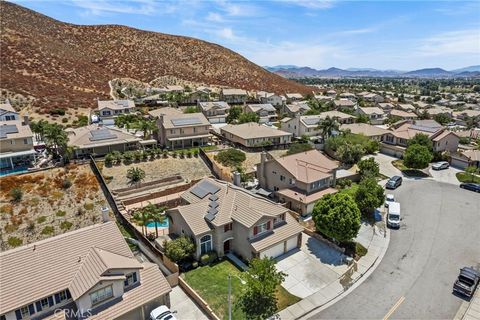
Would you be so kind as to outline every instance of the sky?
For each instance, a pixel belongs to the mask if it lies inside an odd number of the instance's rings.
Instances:
[[[68,1],[46,0],[13,0],[19,4],[61,21],[77,24],[119,24],[146,30],[193,37],[224,46],[243,55],[260,66],[289,65],[308,66],[319,69],[332,67],[345,68],[370,68],[394,70],[411,70],[425,68],[439,67],[449,70],[480,64],[480,1],[389,1],[285,0],[272,1],[186,0],[156,1],[152,0],[74,0]]]

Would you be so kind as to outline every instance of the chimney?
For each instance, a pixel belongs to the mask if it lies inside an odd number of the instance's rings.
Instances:
[[[102,215],[102,219],[104,223],[108,222],[110,220],[109,215],[110,210],[109,209],[108,207],[102,207],[101,210]]]
[[[23,117],[23,124],[25,125],[29,125],[29,118],[28,114],[25,114]]]
[[[267,153],[264,151],[262,151],[261,156],[261,161],[258,172],[258,177],[259,183],[262,188],[265,188],[266,186],[265,167],[265,166],[267,159]]]
[[[239,172],[238,171],[234,171],[236,172],[233,172],[233,184],[236,186],[241,186],[241,176]]]

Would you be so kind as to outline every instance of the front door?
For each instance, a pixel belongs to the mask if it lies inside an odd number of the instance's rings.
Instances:
[[[224,242],[223,248],[224,254],[228,253],[229,252],[231,248],[230,249],[230,244],[231,240],[228,240]]]

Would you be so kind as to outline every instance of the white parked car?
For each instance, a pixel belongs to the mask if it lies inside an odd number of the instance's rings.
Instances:
[[[150,315],[150,319],[153,320],[177,320],[174,316],[173,314],[177,312],[176,311],[172,312],[167,306],[163,305],[158,307],[151,311]]]
[[[441,161],[441,162],[434,163],[432,166],[432,169],[435,170],[440,170],[449,168],[449,163],[445,161]]]
[[[394,196],[393,194],[387,194],[385,200],[385,204],[384,204],[387,209],[389,205],[389,203],[390,203],[395,201]]]

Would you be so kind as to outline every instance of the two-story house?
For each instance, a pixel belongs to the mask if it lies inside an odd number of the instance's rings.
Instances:
[[[258,115],[259,117],[259,123],[273,122],[277,120],[277,115],[276,110],[274,106],[270,104],[247,104],[245,108],[245,112],[252,112]]]
[[[8,99],[3,100],[5,101],[0,101],[0,121],[7,121],[20,120],[20,116],[19,114],[13,107],[10,103]]]
[[[196,246],[195,258],[199,259],[201,255],[214,250],[220,257],[231,252],[247,260],[257,257],[270,257],[274,258],[296,248],[300,247],[303,228],[299,224],[291,215],[288,209],[281,205],[226,182],[209,178],[205,178],[181,195],[182,205],[166,211],[170,219],[170,232],[179,235],[185,235],[194,239]]]
[[[257,99],[260,103],[265,104],[270,104],[277,108],[281,107],[283,105],[284,101],[284,97],[281,96],[274,93],[264,92],[265,91],[260,91],[258,92],[257,93]]]
[[[327,117],[334,118],[340,124],[346,124],[355,122],[355,117],[351,115],[337,111],[326,111],[328,112],[323,112],[317,115],[298,116],[294,118],[286,118],[282,119],[281,124],[281,130],[292,133],[293,137],[310,136],[316,136],[321,134],[321,129],[319,129],[319,123]]]
[[[242,89],[238,89],[224,88],[226,89],[222,89],[221,95],[221,99],[226,102],[232,104],[242,104],[246,102],[248,97],[247,91]]]
[[[328,158],[317,150],[311,150],[309,151],[290,155],[278,158],[268,157],[267,153],[263,152],[261,156],[261,162],[257,167],[257,176],[260,186],[265,189],[273,191],[277,199],[281,202],[285,203],[286,207],[297,212],[303,216],[311,214],[316,202],[325,195],[337,192],[334,187],[336,183],[336,170],[340,167],[338,163]]]
[[[311,109],[306,101],[296,101],[292,103],[284,105],[283,109],[283,113],[286,113],[287,116],[293,118],[297,116],[303,115],[308,111]]]
[[[160,145],[173,149],[180,148],[200,146],[207,144],[211,138],[210,130],[212,126],[203,113],[182,113],[174,108],[160,108],[162,109],[153,110],[148,113],[158,121],[156,121],[158,129],[156,133],[154,133]]]
[[[367,116],[369,120],[369,122],[373,125],[384,124],[382,123],[386,120],[386,116],[384,110],[380,108],[376,107],[358,107],[356,111],[357,114]]]
[[[375,126],[365,123],[353,123],[351,124],[344,124],[340,126],[340,130],[345,132],[349,132],[355,134],[360,134],[365,136],[372,140],[376,140],[380,142],[385,140],[386,135],[392,131],[379,127]]]
[[[230,124],[220,128],[220,132],[223,137],[232,142],[247,147],[257,147],[275,145],[282,145],[291,143],[291,133],[276,129],[257,123],[251,122],[242,124],[234,125]]]
[[[286,96],[287,103],[290,103],[299,101],[303,100],[303,95],[302,95],[299,93],[287,93]]]
[[[171,287],[156,264],[145,262],[141,263],[136,259],[114,221],[94,225],[0,253],[0,264],[1,268],[0,279],[1,286],[0,295],[0,319],[13,320],[54,318],[71,319],[146,319],[151,311],[160,305],[170,305],[169,295]]]
[[[98,100],[98,106],[97,110],[99,115],[101,119],[106,118],[112,118],[117,116],[121,114],[127,114],[132,112],[135,110],[135,106],[134,101],[130,100],[104,100],[106,101]]]
[[[389,117],[400,118],[398,119],[405,120],[414,120],[418,118],[418,116],[413,112],[409,112],[397,109],[393,109],[387,112],[387,113]]]
[[[345,110],[354,111],[356,107],[356,103],[349,99],[343,98],[342,99],[336,100],[333,101],[335,108],[339,110]]]
[[[230,109],[230,105],[223,101],[211,101],[207,102],[199,102],[198,105],[204,115],[210,123],[226,123],[227,116]]]
[[[21,169],[26,169],[31,166],[32,162],[35,161],[35,157],[36,153],[34,149],[33,140],[33,134],[30,128],[28,116],[25,116],[23,121],[21,120],[14,120],[0,121],[0,170],[4,172]]]

